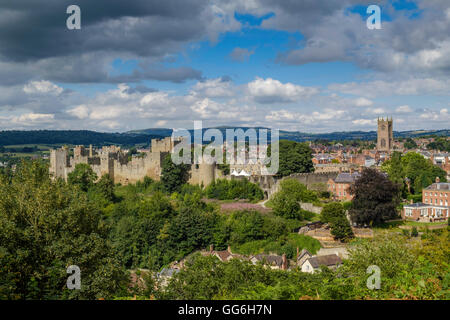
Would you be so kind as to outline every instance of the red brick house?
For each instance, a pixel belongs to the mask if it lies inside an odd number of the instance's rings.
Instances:
[[[328,179],[328,190],[335,200],[341,200],[348,201],[354,198],[350,194],[348,189],[356,180],[356,179],[360,177],[360,172],[343,172],[338,174],[338,176],[334,179]]]
[[[403,219],[413,220],[423,222],[443,221],[448,219],[450,212],[450,183],[441,183],[437,176],[436,182],[422,190],[422,202],[409,204],[404,206],[401,214]]]

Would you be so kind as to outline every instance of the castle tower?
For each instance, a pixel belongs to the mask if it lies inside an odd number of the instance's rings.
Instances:
[[[387,117],[385,121],[384,118],[378,119],[377,142],[377,150],[379,151],[386,152],[390,152],[393,148],[393,121],[391,116],[391,119],[388,118]]]
[[[55,178],[60,178],[67,179],[66,172],[67,174],[66,169],[68,166],[68,151],[66,147],[61,147],[63,148],[52,150],[51,149],[50,156],[50,164],[49,171],[52,177]]]

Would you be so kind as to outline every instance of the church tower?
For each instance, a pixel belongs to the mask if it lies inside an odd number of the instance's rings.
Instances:
[[[391,119],[388,118],[387,117],[385,121],[384,118],[378,119],[377,144],[377,150],[383,152],[390,152],[393,148],[393,121],[391,116]]]

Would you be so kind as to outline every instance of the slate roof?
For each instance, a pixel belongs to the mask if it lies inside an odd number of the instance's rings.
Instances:
[[[410,208],[414,208],[427,207],[432,205],[425,204],[420,202],[418,203],[414,203],[406,205],[404,205],[405,209],[406,207]]]
[[[308,259],[308,260],[313,267],[314,268],[318,268],[322,265],[329,266],[334,266],[342,263],[342,261],[340,257],[335,254],[329,254],[331,255],[326,255],[313,257]]]
[[[297,259],[298,260],[300,260],[303,256],[307,254],[308,255],[311,257],[312,257],[312,255],[308,250],[304,249],[300,252],[300,253]]]
[[[282,266],[283,262],[283,258],[281,256],[264,254],[258,254],[253,257],[255,258],[259,261],[264,261],[271,265],[273,265]]]
[[[441,182],[439,183],[434,183],[429,186],[424,189],[426,190],[450,190],[450,183]]]
[[[343,173],[339,173],[335,180],[336,183],[354,183],[356,179],[360,177],[360,173],[358,172],[348,173],[350,172],[341,172]]]

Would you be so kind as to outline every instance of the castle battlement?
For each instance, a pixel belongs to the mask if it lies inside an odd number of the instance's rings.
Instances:
[[[83,146],[75,146],[73,149],[74,156],[69,157],[69,149],[65,147],[58,149],[51,150],[50,157],[50,164],[49,173],[55,178],[60,178],[67,180],[68,176],[75,168],[77,164],[84,163],[90,165],[99,178],[105,174],[109,175],[115,183],[120,183],[124,184],[133,183],[144,179],[144,177],[149,177],[156,181],[160,180],[162,169],[162,163],[165,158],[181,140],[178,138],[174,139],[169,137],[162,139],[152,139],[150,151],[144,153],[144,156],[132,156],[130,160],[127,153],[117,146],[104,146],[100,149],[94,150],[91,145],[87,148]],[[189,183],[207,186],[216,179],[216,175],[221,176],[220,170],[217,170],[215,164],[201,164],[197,166],[193,165],[191,169]]]

